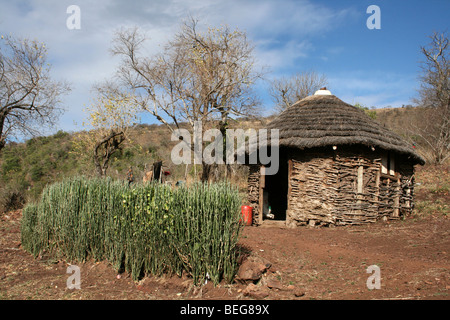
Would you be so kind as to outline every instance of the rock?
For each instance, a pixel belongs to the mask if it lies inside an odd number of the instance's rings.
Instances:
[[[243,290],[243,294],[246,295],[250,294],[249,293],[257,290],[258,288],[258,286],[252,283],[251,283]]]
[[[276,289],[281,290],[283,289],[283,286],[279,280],[275,279],[268,279],[266,282],[266,286],[272,289]]]
[[[295,288],[295,286],[291,284],[292,285],[288,285],[287,288],[287,290],[293,291]]]
[[[295,288],[293,294],[294,292],[295,297],[301,297],[305,295],[305,291],[300,288]]]
[[[264,270],[262,266],[258,264],[251,261],[245,261],[240,267],[237,275],[237,279],[242,282],[246,282],[251,281],[251,282],[259,280]]]
[[[248,296],[257,299],[263,299],[269,295],[268,289],[267,288],[262,286],[258,286],[252,283],[250,283],[242,292],[244,296]]]
[[[275,273],[270,273],[265,275],[261,281],[261,283],[271,289],[279,290],[283,290],[285,288],[284,287],[279,279],[280,275],[280,274],[278,271],[275,275]]]
[[[238,271],[236,279],[241,282],[246,283],[253,282],[257,282],[261,277],[263,273],[267,271],[267,269],[271,267],[271,264],[259,258],[255,257],[250,257],[242,263]]]

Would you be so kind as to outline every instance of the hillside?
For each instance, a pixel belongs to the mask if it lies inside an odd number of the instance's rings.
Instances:
[[[88,155],[80,156],[72,152],[75,133],[70,133],[59,131],[51,136],[32,138],[23,143],[9,143],[0,154],[0,211],[10,210],[19,208],[27,201],[36,199],[46,184],[61,180],[64,177],[79,175],[91,176],[96,174],[93,164]],[[128,169],[132,166],[135,179],[141,182],[146,166],[149,168],[154,161],[162,160],[165,167],[171,174],[167,179],[174,182],[179,180],[192,179],[199,174],[201,170],[200,166],[174,165],[170,160],[171,149],[178,142],[172,142],[170,132],[162,125],[151,125],[141,124],[131,130],[129,143],[111,159],[108,176],[125,180]],[[410,135],[406,129],[413,118],[417,116],[416,108],[404,107],[405,108],[376,109],[376,120],[406,138]],[[270,118],[255,120],[244,119],[231,123],[230,128],[261,128]],[[241,190],[245,190],[245,170],[241,169],[236,174],[236,182],[240,185]]]
[[[88,155],[81,156],[73,152],[74,142],[77,133],[69,133],[59,130],[56,134],[49,136],[32,138],[23,143],[10,143],[0,152],[0,212],[20,208],[27,201],[36,199],[46,184],[59,181],[64,177],[69,177],[79,175],[91,176],[96,175],[94,166]],[[141,124],[130,130],[130,138],[124,148],[114,154],[111,160],[107,175],[119,179],[126,179],[128,169],[132,167],[136,181],[142,181],[146,167],[150,168],[153,162],[163,160],[163,166],[171,173],[167,180],[174,181],[192,179],[201,172],[200,166],[175,165],[170,161],[171,148],[179,142],[171,142],[171,134],[165,126],[155,124],[151,125]],[[266,119],[261,120],[242,120],[230,124],[232,128],[260,128]]]
[[[405,137],[409,136],[410,134],[407,130],[411,125],[413,120],[415,120],[418,116],[418,112],[420,108],[411,107],[410,105],[405,107],[395,108],[389,108],[375,109],[376,114],[376,118],[375,120],[402,136]]]

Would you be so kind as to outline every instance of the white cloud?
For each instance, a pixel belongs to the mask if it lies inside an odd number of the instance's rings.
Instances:
[[[114,31],[121,26],[139,25],[146,32],[150,40],[146,47],[149,54],[155,53],[160,47],[175,31],[183,19],[191,15],[200,19],[200,24],[218,25],[227,24],[232,28],[236,27],[248,33],[249,38],[256,46],[255,53],[260,65],[271,66],[273,72],[280,68],[291,68],[297,64],[299,60],[309,57],[315,50],[314,37],[319,37],[338,25],[355,16],[354,12],[350,9],[333,10],[323,5],[319,5],[307,0],[287,0],[279,1],[263,0],[231,1],[177,0],[128,1],[110,0],[95,1],[79,0],[75,1],[71,0],[53,1],[49,0],[24,1],[2,1],[0,16],[0,29],[4,33],[24,37],[35,38],[46,43],[49,49],[49,60],[53,66],[52,70],[55,78],[63,78],[72,84],[73,91],[64,99],[69,109],[61,119],[61,127],[67,130],[77,129],[73,126],[73,121],[82,123],[82,109],[89,101],[91,97],[90,89],[93,84],[111,76],[114,71],[117,61],[108,53]],[[66,19],[70,16],[66,12],[67,6],[77,4],[81,10],[81,30],[69,30],[66,26]]]
[[[410,75],[400,74],[393,72],[372,72],[355,71],[351,72],[347,72],[344,76],[340,75],[336,75],[328,77],[330,91],[344,101],[351,104],[359,103],[365,106],[370,107],[374,106],[380,108],[389,106],[398,107],[411,103],[411,89],[415,84],[415,75]]]
[[[259,43],[256,47],[255,54],[258,60],[257,65],[260,67],[265,67],[269,66],[272,71],[275,71],[280,68],[291,68],[295,67],[295,62],[299,59],[307,57],[314,48],[312,44],[308,41],[296,41],[292,40],[285,43],[269,43],[263,44]]]

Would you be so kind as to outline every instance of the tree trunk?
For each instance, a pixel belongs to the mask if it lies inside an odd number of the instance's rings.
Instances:
[[[94,154],[94,162],[97,172],[101,177],[106,176],[106,171],[107,173],[109,159],[102,159],[104,160],[101,164],[100,161],[98,159],[98,155]]]
[[[227,163],[227,150],[226,141],[228,125],[228,115],[226,112],[222,112],[222,115],[221,120],[219,124],[219,129],[222,135],[223,139],[223,148],[222,152],[224,165],[225,166],[224,175],[224,179],[227,180],[232,177],[231,176],[231,165]]]
[[[214,164],[208,164],[204,162],[202,162],[202,170],[201,181],[204,182],[209,182],[210,177],[213,170],[213,168]]]
[[[121,143],[126,139],[123,132],[116,133],[111,131],[111,134],[98,143],[97,144],[94,149],[93,158],[95,166],[96,166],[97,172],[100,176],[105,176],[107,170],[109,166],[109,160],[114,153],[121,148]]]
[[[1,111],[0,114],[0,151],[4,148],[6,144],[5,137],[3,136],[3,132],[4,124],[6,116],[6,111]]]

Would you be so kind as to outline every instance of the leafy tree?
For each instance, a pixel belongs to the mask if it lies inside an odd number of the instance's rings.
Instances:
[[[356,107],[362,110],[371,118],[375,120],[377,117],[376,111],[374,110],[372,110],[367,107],[366,107],[359,103],[356,103],[355,106]]]

